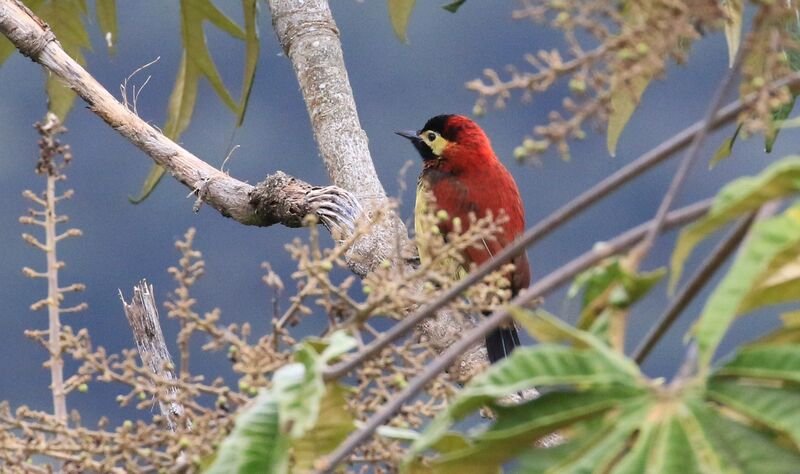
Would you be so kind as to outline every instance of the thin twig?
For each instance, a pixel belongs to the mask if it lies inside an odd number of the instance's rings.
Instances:
[[[737,72],[741,61],[742,51],[746,48],[740,48],[734,63],[726,72],[719,84],[714,94],[702,121],[703,125],[693,138],[691,144],[674,175],[669,187],[660,204],[655,217],[653,225],[640,245],[634,250],[633,261],[637,267],[652,248],[656,238],[660,233],[667,213],[684,182],[691,167],[700,155],[700,149],[712,128],[712,118],[716,116],[724,98],[733,84],[733,79]]]
[[[417,394],[428,383],[441,372],[449,367],[462,353],[480,340],[510,317],[509,310],[505,308],[495,312],[468,331],[445,351],[428,365],[422,373],[410,381],[406,387],[366,421],[364,425],[353,433],[331,454],[324,461],[323,472],[329,472],[341,462],[358,446],[362,443],[381,425],[397,413],[406,401]],[[510,306],[523,306],[534,300],[547,294],[602,259],[625,250],[643,238],[654,222],[649,221],[627,231],[615,238],[601,245],[595,245],[593,249],[576,258],[540,280],[532,286],[522,292],[510,302]],[[710,205],[710,199],[667,214],[664,229],[680,225],[704,215]]]
[[[753,220],[752,214],[748,218],[739,223],[731,234],[718,244],[666,310],[659,318],[657,324],[653,326],[633,353],[632,357],[637,363],[641,364],[659,340],[667,331],[681,313],[714,275],[719,268],[733,252],[744,238]]]

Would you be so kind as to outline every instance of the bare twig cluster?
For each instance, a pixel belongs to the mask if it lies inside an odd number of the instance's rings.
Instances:
[[[37,208],[29,209],[28,215],[20,217],[20,223],[42,227],[45,235],[44,243],[32,234],[23,233],[22,238],[28,243],[46,254],[46,270],[38,271],[28,267],[23,268],[23,273],[26,277],[47,279],[47,297],[39,300],[31,305],[31,310],[35,311],[48,309],[48,331],[27,331],[29,336],[41,342],[51,355],[46,365],[50,368],[54,410],[53,415],[58,420],[65,424],[67,416],[66,396],[68,392],[64,385],[61,331],[61,314],[77,312],[86,309],[86,303],[65,307],[61,305],[67,293],[84,291],[84,284],[76,283],[61,287],[59,283],[59,270],[66,266],[63,261],[58,260],[57,245],[61,240],[82,235],[78,228],[71,228],[59,234],[57,226],[68,221],[68,216],[57,212],[57,203],[72,196],[74,191],[68,190],[62,194],[57,194],[57,184],[66,178],[62,170],[72,161],[72,155],[69,145],[62,144],[58,137],[66,131],[55,114],[48,113],[44,123],[36,123],[35,127],[41,136],[39,143],[40,152],[36,167],[36,173],[44,176],[46,180],[45,191],[39,195],[27,189],[22,195],[35,204]]]

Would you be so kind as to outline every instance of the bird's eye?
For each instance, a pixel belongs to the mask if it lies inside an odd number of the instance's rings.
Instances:
[[[435,132],[429,131],[431,132],[427,132],[426,137],[428,141],[432,142],[436,139],[437,135]]]

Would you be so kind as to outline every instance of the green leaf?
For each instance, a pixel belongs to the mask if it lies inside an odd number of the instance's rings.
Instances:
[[[4,63],[12,53],[16,51],[16,47],[3,35],[0,35],[0,66]],[[25,4],[28,8],[34,12],[38,12],[40,7],[45,0],[26,0]]]
[[[442,6],[442,8],[452,13],[456,13],[460,7],[464,4],[466,0],[456,0],[448,4]]]
[[[578,349],[547,343],[543,343],[533,347],[525,347],[516,349],[511,356],[492,366],[485,372],[475,377],[458,395],[444,411],[440,412],[421,437],[411,448],[417,452],[432,445],[447,432],[449,426],[478,408],[498,398],[533,387],[559,387],[570,386],[585,389],[593,387],[615,387],[622,386],[640,391],[641,379],[624,368],[620,368],[617,361],[606,357],[605,352],[592,349]]]
[[[272,380],[272,391],[279,407],[281,427],[294,438],[300,437],[316,424],[319,416],[322,400],[327,391],[322,378],[322,372],[328,361],[351,349],[355,345],[355,341],[341,331],[337,331],[330,337],[331,345],[325,348],[320,354],[310,342],[303,343],[295,353],[294,358],[296,362],[285,365],[276,371]]]
[[[337,384],[328,384],[320,403],[319,416],[315,425],[299,438],[291,441],[294,463],[293,472],[311,472],[314,467],[314,461],[332,452],[348,435],[355,427],[353,417],[348,409],[345,397],[345,390]]]
[[[742,124],[739,124],[736,129],[733,135],[728,138],[722,143],[713,156],[709,163],[709,169],[713,168],[721,161],[728,158],[731,155],[733,146],[742,128]]]
[[[611,349],[601,340],[590,332],[577,329],[543,310],[539,309],[532,311],[516,307],[510,307],[509,311],[514,319],[533,337],[540,342],[549,343],[568,343],[579,349],[590,349],[597,352],[606,363],[623,373],[627,374],[633,379],[639,378],[641,374],[637,365],[620,353]]]
[[[652,448],[651,456],[655,462],[648,467],[648,471],[659,473],[680,473],[691,474],[703,472],[698,465],[696,457],[685,431],[679,420],[673,416],[662,424],[660,432]]]
[[[242,7],[244,12],[245,28],[245,64],[242,89],[239,105],[239,111],[237,121],[237,126],[241,126],[244,120],[257,68],[260,50],[260,44],[257,24],[258,4],[258,0],[242,0]]]
[[[410,15],[414,8],[416,0],[387,0],[390,20],[394,31],[397,37],[403,42],[407,42],[406,32]]]
[[[42,5],[36,13],[49,24],[66,53],[81,65],[85,65],[85,59],[81,50],[91,48],[89,37],[84,25],[82,16],[88,12],[85,0],[58,0],[48,2]],[[49,99],[49,110],[57,115],[63,123],[75,102],[76,94],[54,75],[49,75],[46,84],[46,88]]]
[[[800,383],[800,344],[787,344],[785,345],[760,345],[741,348],[733,359],[714,372],[714,377],[738,377],[766,379]]]
[[[789,102],[783,104],[774,110],[771,119],[765,132],[765,150],[767,153],[771,153],[773,146],[782,127],[783,122],[789,117],[794,107],[797,96],[793,95]]]
[[[742,0],[723,0],[723,6],[727,17],[725,23],[725,34],[727,42],[729,55],[729,67],[733,67],[740,43],[742,24],[743,3]]]
[[[719,464],[724,464],[725,468],[724,472],[789,474],[797,472],[797,467],[800,463],[800,455],[777,444],[774,439],[761,432],[725,417],[705,403],[692,402],[687,404],[696,423],[698,438],[692,438],[696,449],[700,450],[702,444],[708,447],[702,451],[706,453],[712,453],[718,457],[718,462],[705,472],[721,472]]]
[[[109,53],[114,55],[116,47],[118,39],[118,28],[117,21],[116,4],[115,0],[96,0],[96,14],[99,26],[105,40]]]
[[[607,145],[608,151],[611,156],[615,156],[618,139],[639,103],[643,94],[650,82],[651,78],[640,76],[635,76],[627,83],[613,85],[612,88],[610,101],[611,109],[608,120],[607,135]]]
[[[671,270],[670,287],[673,291],[682,273],[684,262],[696,245],[722,226],[745,214],[753,211],[768,201],[800,191],[800,156],[790,156],[778,161],[771,165],[758,176],[740,178],[728,184],[718,193],[708,214],[700,220],[686,227],[680,234],[671,258],[670,266]]]
[[[235,113],[237,126],[242,123],[251,90],[259,53],[256,19],[256,0],[242,0],[245,22],[244,30],[231,20],[209,0],[181,0],[181,31],[184,50],[175,83],[168,103],[167,120],[163,129],[165,136],[177,141],[188,126],[194,111],[200,79],[205,78],[225,105]],[[232,37],[245,41],[245,68],[243,78],[243,88],[240,103],[236,103],[224,84],[209,51],[204,30],[204,22],[209,22]],[[129,198],[132,203],[140,203],[149,196],[163,176],[164,170],[155,164],[151,169],[138,196]]]
[[[575,296],[580,288],[584,288],[581,317],[576,326],[582,329],[588,329],[593,325],[598,316],[608,307],[622,310],[627,309],[642,298],[650,289],[662,279],[665,274],[666,270],[662,268],[646,273],[633,273],[625,269],[620,257],[615,257],[604,260],[601,264],[586,271],[577,277],[569,291],[569,297]]]
[[[254,401],[252,405],[238,415],[233,431],[221,444],[215,461],[205,472],[211,474],[242,473],[267,474],[288,472],[288,438],[282,435],[278,422],[278,404],[269,392],[263,392]]]
[[[750,236],[737,256],[728,272],[712,293],[693,329],[693,333],[698,343],[700,367],[707,367],[728,328],[736,316],[742,313],[744,308],[752,308],[784,300],[789,297],[798,298],[797,294],[784,295],[778,292],[764,294],[759,286],[768,277],[766,273],[772,262],[784,255],[787,249],[794,249],[800,252],[800,220],[792,215],[800,206],[789,210],[785,214],[754,224]]]
[[[584,455],[579,459],[586,463],[598,462],[604,457],[614,457],[609,445],[617,444],[623,450],[625,439],[636,426],[629,421],[644,417],[642,391],[622,387],[615,389],[593,391],[588,393],[565,392],[549,393],[521,405],[506,407],[496,407],[497,420],[489,429],[474,437],[474,444],[464,448],[444,453],[430,463],[431,472],[444,473],[472,472],[477,473],[496,471],[505,463],[533,445],[537,439],[558,429],[591,418],[596,419],[611,410],[623,411],[614,417],[619,422],[614,431],[623,434],[604,436],[601,440],[595,436],[593,445],[586,448],[595,456]]]
[[[708,396],[713,400],[727,406],[757,423],[788,436],[794,444],[796,449],[800,448],[800,392],[796,386],[779,388],[764,386],[746,385],[731,381],[712,379],[708,385]]]

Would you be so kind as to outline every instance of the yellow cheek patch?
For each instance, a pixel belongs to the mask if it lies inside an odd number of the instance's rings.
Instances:
[[[428,131],[424,131],[420,136],[420,137],[431,149],[435,156],[441,156],[444,150],[450,143],[450,142],[437,133],[434,140],[429,140],[427,137]]]

